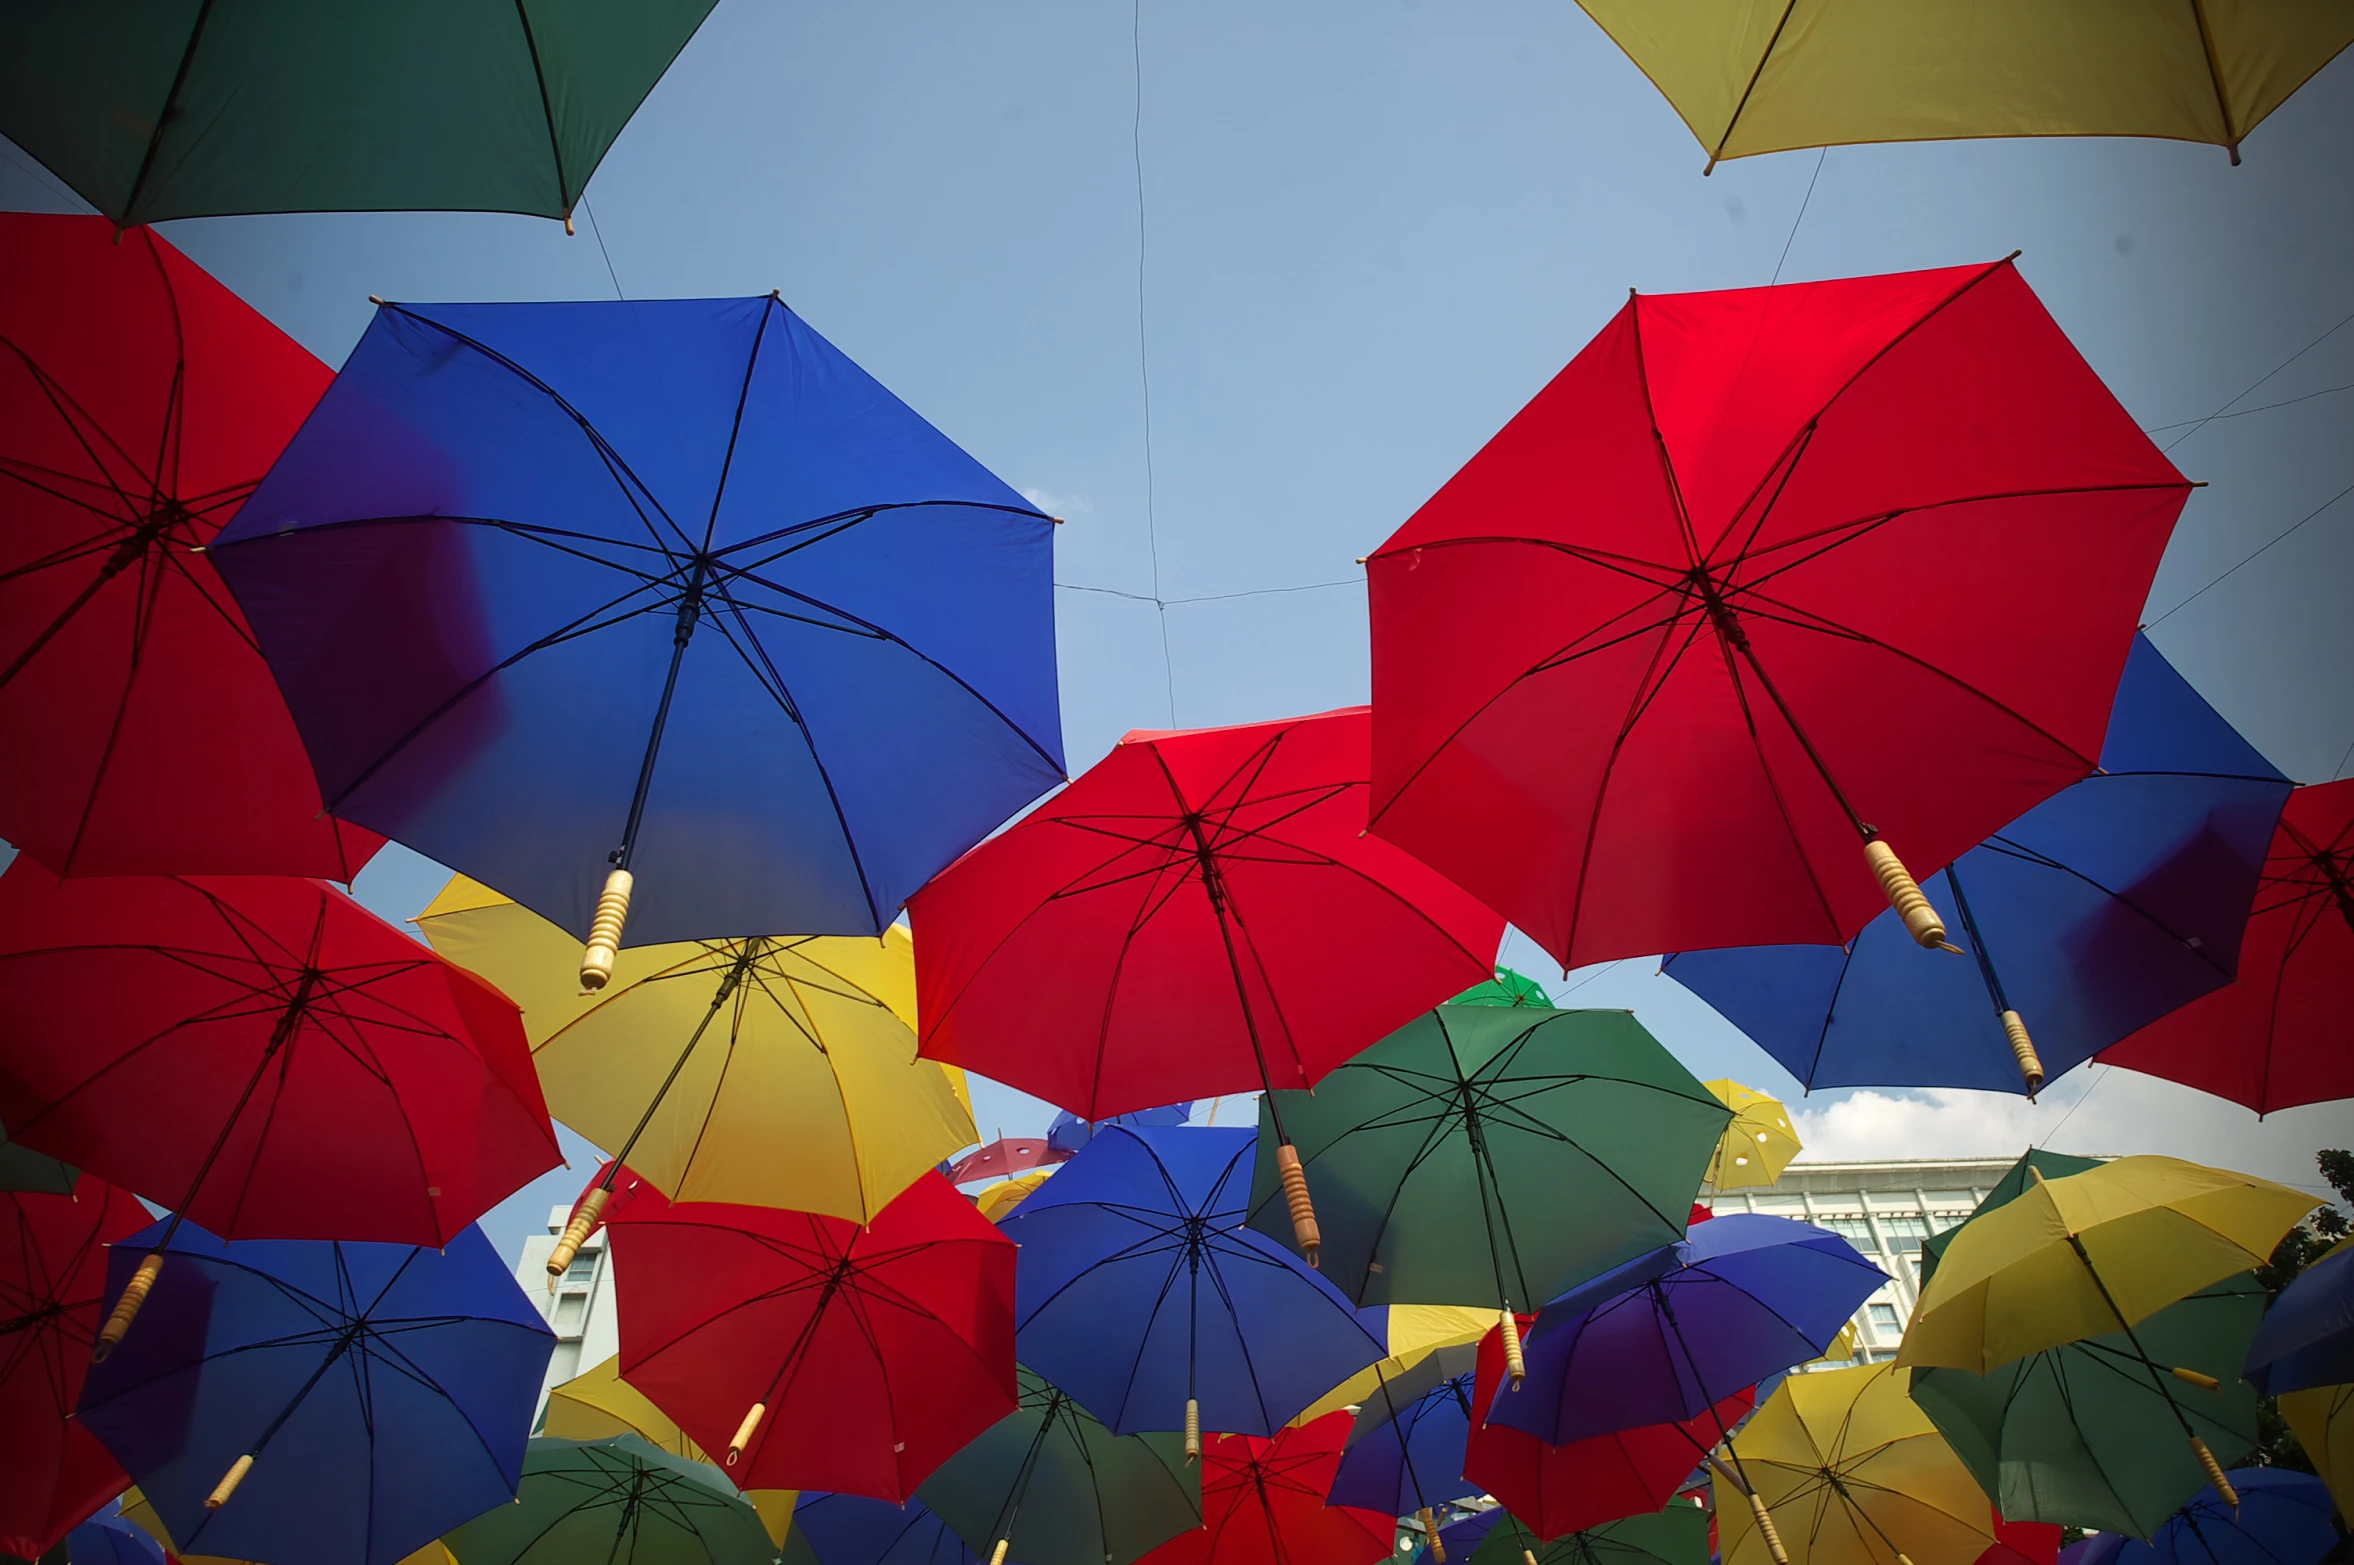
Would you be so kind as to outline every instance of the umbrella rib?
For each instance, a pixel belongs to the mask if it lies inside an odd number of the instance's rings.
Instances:
[[[100,440],[153,493],[158,481],[118,442],[101,421],[89,412],[14,339],[0,334],[0,343],[17,357],[67,429],[103,483],[127,511],[137,509],[137,502],[114,476],[111,465],[92,444],[92,436]]]
[[[754,570],[825,542],[886,513],[912,509],[974,509],[1052,522],[1044,513],[1028,507],[964,498],[934,498],[874,503],[788,525],[715,551],[715,556],[727,564],[729,570]],[[785,547],[739,565],[727,561],[727,556],[772,544],[789,537],[794,540]]]
[[[150,552],[143,549],[139,557],[133,619],[129,631],[128,671],[115,700],[113,716],[62,863],[56,867],[60,877],[70,876],[105,784],[114,753],[124,731],[131,699],[143,668],[150,627],[163,584],[162,577],[150,567]]]
[[[1829,929],[1836,933],[1839,922],[1783,793],[1779,777],[1765,751],[1756,713],[1741,675],[1741,667],[1724,626],[1712,625],[1728,681],[1736,698],[1760,770],[1788,838]],[[1749,655],[1750,666],[1809,759],[1816,759],[1813,748],[1765,676],[1752,651]],[[1860,831],[1863,823],[1819,759],[1816,767],[1834,800]]]
[[[2076,880],[2114,901],[2150,927],[2176,943],[2188,946],[2187,938],[2135,898],[2129,891],[2114,890],[2076,867],[2034,850],[2025,848],[1998,834],[1980,845],[1997,854],[2052,870]],[[2197,958],[2219,973],[2227,983],[2234,975],[2208,953],[2203,944],[2191,948]]]

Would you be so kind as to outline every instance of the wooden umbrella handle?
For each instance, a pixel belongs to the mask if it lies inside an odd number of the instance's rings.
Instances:
[[[2000,1012],[2001,1022],[2031,1099],[2038,1093],[2046,1078],[2045,1071],[2023,1019],[2014,1008]]]
[[[256,1457],[249,1453],[239,1457],[204,1501],[205,1508],[209,1511],[217,1511],[223,1507],[241,1484],[252,1468]]]
[[[611,1197],[611,1187],[599,1184],[588,1192],[546,1262],[546,1270],[552,1282],[567,1272],[579,1251],[601,1222],[602,1214]]]
[[[2189,1437],[2189,1444],[2205,1472],[2209,1481],[2228,1505],[2236,1510],[2240,1505],[2240,1496],[2203,1439],[2195,1434]]]
[[[1883,839],[1875,836],[1864,842],[1864,856],[1891,906],[1897,911],[1914,941],[1925,949],[1953,949],[1948,943],[1945,924],[1903,863]]]
[[[1500,1312],[1500,1325],[1509,1389],[1515,1391],[1521,1389],[1526,1377],[1525,1358],[1516,1316],[1507,1304]]]
[[[756,1402],[748,1410],[731,1440],[726,1453],[726,1466],[736,1465],[766,1413],[765,1402]]]
[[[996,1541],[989,1565],[1005,1565],[1006,1558],[1010,1547],[1010,1537],[1002,1537]]]
[[[2204,1390],[2215,1391],[2220,1389],[2221,1381],[2216,1377],[2188,1367],[2176,1366],[2169,1371],[2174,1377]]]
[[[1295,1146],[1284,1141],[1277,1148],[1276,1156],[1279,1173],[1295,1234],[1295,1241],[1312,1269],[1320,1265],[1320,1233],[1301,1160]]]
[[[1759,1533],[1776,1565],[1789,1565],[1789,1557],[1767,1505],[1753,1488],[1746,1491],[1746,1497]]]
[[[1435,1565],[1446,1565],[1447,1557],[1444,1544],[1440,1537],[1432,1508],[1422,1507],[1418,1514],[1418,1519],[1426,1537],[1430,1554]]]
[[[1198,1460],[1202,1452],[1199,1404],[1197,1399],[1189,1398],[1186,1404],[1184,1419],[1184,1439],[1185,1461],[1189,1465]]]
[[[632,872],[616,867],[608,874],[599,898],[578,974],[582,989],[594,992],[604,988],[612,976],[619,942],[628,914],[634,883]]]
[[[102,1328],[92,1352],[93,1362],[104,1362],[126,1335],[159,1277],[163,1264],[163,1253],[157,1250],[144,1258]]]

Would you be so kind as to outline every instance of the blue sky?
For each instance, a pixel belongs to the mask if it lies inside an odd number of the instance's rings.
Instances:
[[[2185,514],[2145,615],[2167,655],[2286,772],[2308,782],[2353,771],[2354,323],[2354,220],[2354,59],[2339,59],[2250,137],[2237,170],[2217,148],[2092,139],[1846,148],[1735,161],[1702,178],[1703,153],[1646,81],[1577,8],[1560,0],[1225,3],[802,3],[723,0],[589,185],[579,236],[521,217],[419,214],[219,219],[169,224],[168,236],[332,364],[368,324],[368,294],[414,301],[750,294],[772,290],[997,472],[1059,513],[1058,602],[1065,726],[1075,768],[1133,727],[1251,720],[1363,701],[1368,657],[1359,557],[1409,515],[1638,288],[1678,291],[1952,264],[2023,251],[2021,269],[2096,369],[2202,489]],[[2345,1104],[2255,1118],[2183,1090],[2120,1073],[2100,1077],[2060,1139],[2082,1151],[2168,1150],[2313,1183],[2310,1149],[2354,1136]],[[2055,1125],[2085,1089],[2072,1077],[2036,1108],[1968,1095],[1817,1094],[1801,1120],[1820,1150],[1865,1155],[2011,1151]],[[1700,1074],[1790,1090],[1778,1068],[1646,963],[1571,976],[1575,1003],[1631,1007]],[[431,867],[393,857],[360,888],[378,911],[405,918],[437,887]],[[0,206],[67,207],[55,185],[0,143]],[[560,1175],[488,1220],[502,1250],[571,1188]],[[1045,1110],[984,1088],[983,1130],[1036,1131]],[[1516,937],[1509,959],[1553,983],[1543,958]],[[1142,367],[1150,368],[1149,488]]]

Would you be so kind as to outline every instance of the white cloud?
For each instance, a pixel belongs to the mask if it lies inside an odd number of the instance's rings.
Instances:
[[[1032,487],[1021,490],[1023,497],[1039,510],[1051,516],[1063,517],[1090,514],[1093,508],[1086,496],[1074,493],[1060,493],[1042,488]]]

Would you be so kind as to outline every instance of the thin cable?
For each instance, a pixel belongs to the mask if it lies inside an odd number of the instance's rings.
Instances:
[[[2182,600],[2163,614],[2148,622],[2144,629],[2153,629],[2289,537],[2354,492],[2354,483],[2350,483],[2297,521]]]
[[[1141,0],[1132,0],[1132,52],[1133,74],[1132,164],[1135,178],[1137,217],[1137,307],[1139,366],[1142,401],[1148,547],[1151,570],[1151,600],[1156,608],[1164,667],[1164,682],[1170,728],[1176,728],[1173,671],[1158,553],[1147,327],[1147,215],[1145,186],[1141,160],[1141,128],[1143,97],[1141,50]]]
[[[2061,1118],[2045,1134],[2039,1144],[2049,1148],[2058,1133],[2113,1071],[2114,1067],[2104,1065],[2100,1067],[2101,1074],[2093,1079]]]
[[[2293,406],[2325,396],[2354,390],[2354,382],[2323,388],[2295,397],[2250,408],[2212,414],[2202,420],[2188,420],[2168,425],[2145,428],[2143,432],[2152,435],[2175,429],[2187,428],[2208,422],[2243,417]]]
[[[1826,145],[1818,155],[1818,161],[1779,257],[1769,287],[1777,284],[1793,243],[1805,216],[1829,150]]]
[[[1141,603],[1152,603],[1163,607],[1231,600],[1266,595],[1286,594],[1362,586],[1360,578],[1262,589],[1253,589],[1175,599],[1165,599],[1098,586],[1056,582],[1056,589],[1086,592],[1113,596]]]
[[[2354,312],[2351,312],[2218,408],[2215,412],[2193,423],[2189,429],[2161,449],[2169,452],[2210,423],[2223,416],[2238,403],[2354,320]]]
[[[608,270],[609,277],[612,282],[617,300],[626,300],[626,295],[619,281],[607,247],[601,236],[601,229],[584,195],[578,204],[579,210],[587,218],[591,230]]]

